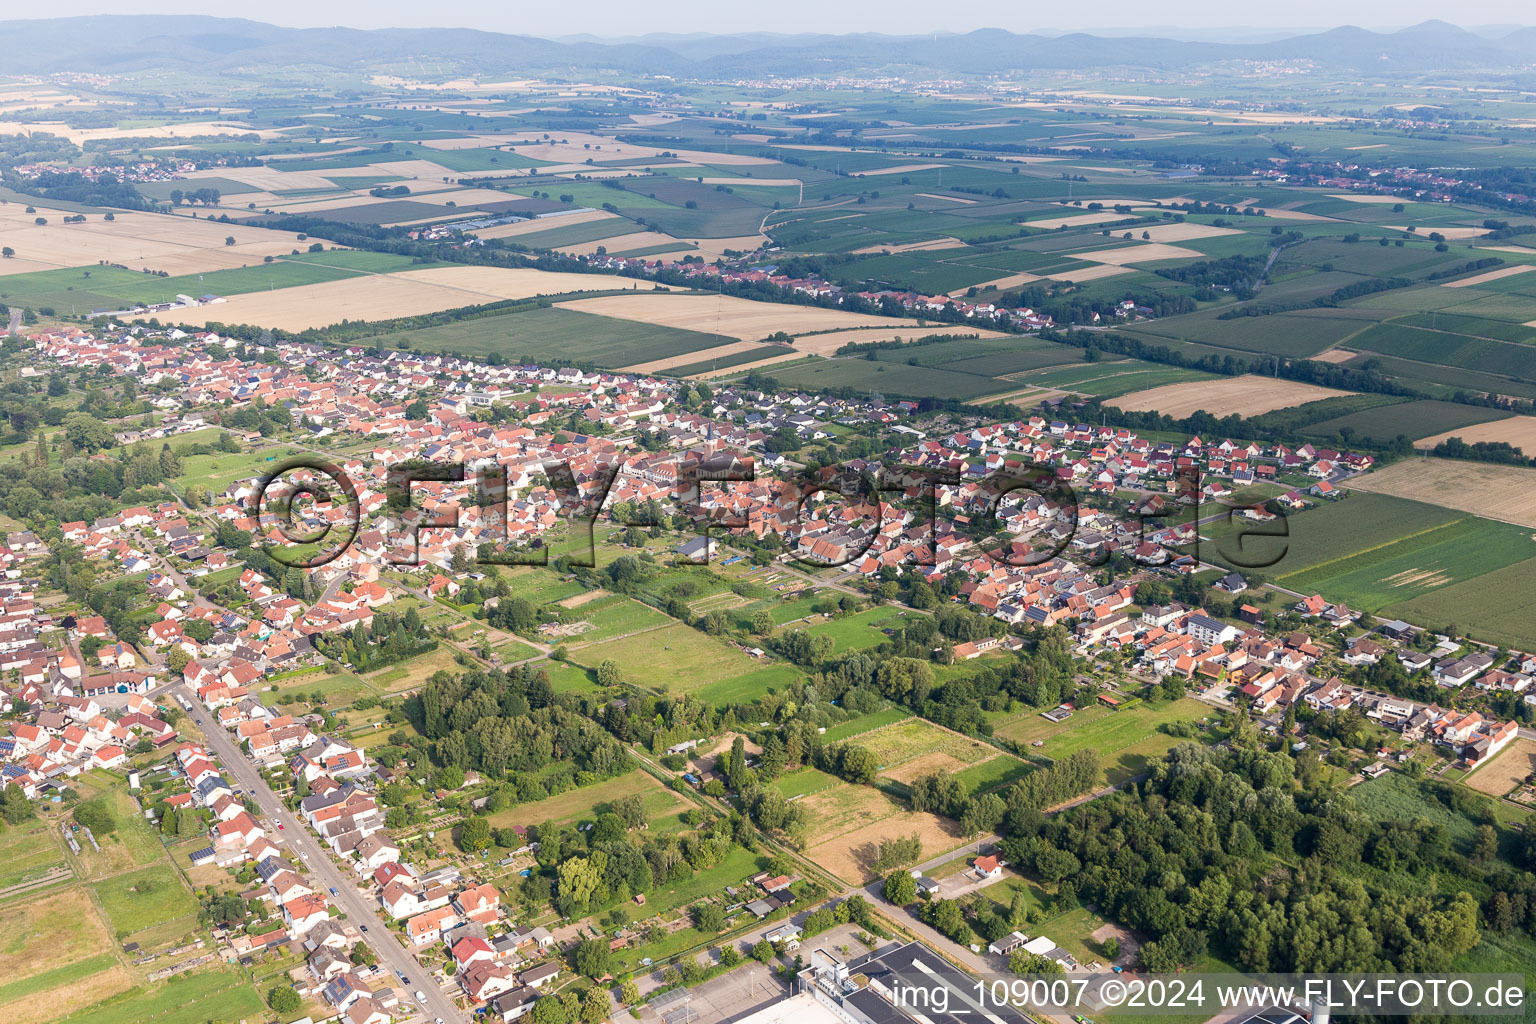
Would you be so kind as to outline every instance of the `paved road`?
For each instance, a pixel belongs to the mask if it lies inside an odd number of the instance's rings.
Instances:
[[[430,976],[386,929],[378,913],[377,902],[355,884],[354,876],[340,868],[298,815],[289,812],[255,767],[237,748],[228,733],[209,722],[206,711],[194,704],[195,712],[210,747],[238,787],[251,793],[266,818],[283,826],[283,830],[274,837],[299,856],[304,869],[327,889],[334,888],[340,895],[331,898],[353,923],[370,927],[364,938],[378,956],[380,964],[398,979],[401,972],[410,979],[408,993],[424,992],[426,1016],[457,1022],[464,1019]],[[190,700],[196,698],[184,684],[182,690]]]

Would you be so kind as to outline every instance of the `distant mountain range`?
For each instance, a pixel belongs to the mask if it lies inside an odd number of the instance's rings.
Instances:
[[[285,28],[248,20],[195,16],[101,16],[0,22],[8,73],[88,72],[117,73],[163,68],[259,70],[262,66],[296,66],[403,73],[426,67],[456,75],[580,75],[597,71],[715,78],[830,75],[878,72],[918,75],[1000,74],[1031,69],[1076,69],[1100,67],[1187,68],[1231,60],[1311,60],[1326,68],[1416,73],[1445,70],[1525,70],[1536,68],[1536,28],[1519,28],[1491,37],[1436,20],[1390,33],[1350,27],[1250,42],[1108,34],[1017,34],[1001,30],[980,30],[963,34],[888,35],[660,34],[611,43],[577,36],[560,41],[467,29],[413,29]]]

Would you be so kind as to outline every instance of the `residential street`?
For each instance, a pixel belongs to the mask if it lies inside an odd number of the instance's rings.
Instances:
[[[353,876],[336,865],[330,854],[298,815],[289,812],[252,763],[245,758],[228,734],[208,721],[207,713],[196,701],[196,694],[183,684],[182,691],[194,704],[194,713],[206,736],[209,748],[232,778],[231,783],[252,795],[266,819],[282,825],[284,830],[270,837],[299,855],[303,869],[327,889],[334,888],[340,895],[330,899],[346,914],[349,921],[369,928],[365,938],[397,983],[402,973],[411,980],[404,987],[411,998],[417,990],[425,993],[425,1016],[454,1022],[462,1019],[450,1000],[406,950],[392,932],[387,931],[374,898],[358,887]]]

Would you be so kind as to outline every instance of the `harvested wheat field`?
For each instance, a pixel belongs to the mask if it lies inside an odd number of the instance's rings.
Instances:
[[[161,319],[196,325],[209,323],[243,324],[297,331],[347,320],[378,321],[506,300],[583,291],[598,291],[639,286],[639,281],[606,275],[569,274],[523,269],[466,266],[428,269],[376,275],[231,296],[219,304],[158,314]],[[653,285],[646,283],[647,295]]]
[[[1489,229],[1485,228],[1463,227],[1427,227],[1420,233],[1426,237],[1432,233],[1437,233],[1450,241],[1461,241],[1483,237],[1489,233]],[[1409,227],[1402,225],[1383,225],[1390,230],[1407,231]]]
[[[1202,253],[1189,248],[1156,242],[1148,242],[1114,249],[1099,250],[1086,253],[1071,253],[1072,258],[1116,266],[1164,260],[1203,257]]]
[[[739,341],[728,344],[619,368],[619,372],[643,374],[656,373],[677,367],[701,362],[707,359],[715,359],[760,347],[758,342]],[[786,348],[785,354],[798,355],[794,350]]]
[[[978,292],[993,290],[1001,291],[1036,282],[1043,279],[1039,276],[1029,273],[1021,272],[1012,275],[980,283],[974,285]],[[969,286],[964,286],[947,293],[949,297],[956,298],[964,297],[969,290]]]
[[[1313,356],[1309,357],[1311,360],[1333,364],[1342,364],[1354,358],[1359,353],[1346,349],[1333,348]]]
[[[1350,480],[1347,485],[1352,490],[1381,493],[1474,513],[1480,516],[1536,529],[1536,469],[1454,460],[1427,458],[1405,460]]]
[[[1111,211],[1106,213],[1080,214],[1075,212],[1065,216],[1041,216],[1025,222],[1020,226],[1053,230],[1059,227],[1073,228],[1098,225],[1131,219],[1138,215],[1134,213],[1122,214]]]
[[[651,291],[648,284],[646,290],[633,295],[599,297],[559,303],[558,307],[610,317],[704,332],[712,332],[746,341],[757,341],[780,330],[792,334],[859,326],[882,327],[912,332],[914,327],[911,321],[875,315],[865,315],[815,307],[755,302],[750,300],[719,295],[672,295]]]
[[[903,812],[866,825],[832,840],[807,849],[806,854],[810,860],[849,883],[860,884],[874,877],[873,865],[880,843],[888,839],[904,838],[916,833],[921,841],[920,861],[951,850],[960,845],[963,839],[956,824],[931,813]]]
[[[1441,287],[1452,288],[1462,288],[1479,285],[1536,270],[1536,266],[1530,265],[1515,265],[1496,269],[1483,274],[1444,283]]]
[[[1386,195],[1375,195],[1355,193],[1346,193],[1342,194],[1328,194],[1328,198],[1339,199],[1366,204],[1396,204],[1404,201],[1396,196]]]
[[[899,338],[909,342],[931,336],[942,336],[956,338],[995,339],[1009,336],[996,331],[955,326],[920,327],[909,323],[902,329],[883,328],[859,329],[797,336],[794,341],[793,351],[799,354],[812,354],[831,357],[844,345],[893,340]]]
[[[1525,780],[1527,776],[1536,771],[1536,741],[1518,738],[1489,762],[1476,770],[1464,780],[1464,785],[1496,797],[1505,795]]]
[[[563,246],[557,246],[555,250],[568,255],[584,255],[595,253],[599,248],[616,253],[668,245],[678,249],[689,249],[688,244],[664,233],[655,231],[638,231],[622,234],[615,234],[599,239]]]
[[[1242,234],[1239,230],[1189,222],[1156,225],[1135,233],[1138,239],[1144,233],[1150,236],[1151,242],[1168,243],[1227,235]]]
[[[1514,415],[1501,419],[1450,430],[1417,440],[1415,446],[1421,448],[1431,448],[1452,437],[1458,437],[1469,444],[1481,441],[1490,442],[1505,442],[1529,454],[1536,454],[1536,416]]]
[[[1351,393],[1314,385],[1251,375],[1190,382],[1162,386],[1122,396],[1110,403],[1126,411],[1155,411],[1181,419],[1201,409],[1219,417],[1236,413],[1245,417]]]
[[[714,377],[726,375],[736,376],[751,370],[806,358],[804,354],[796,352],[791,349],[786,349],[784,354],[772,356],[761,359],[735,365],[730,367],[688,375],[686,379],[695,380],[706,380]]]
[[[1096,264],[1080,269],[1061,271],[1053,271],[1046,275],[1049,280],[1058,281],[1064,281],[1076,284],[1134,272],[1131,267],[1108,264]]]
[[[965,247],[967,244],[955,238],[947,236],[940,238],[898,245],[874,245],[852,250],[851,255],[879,253],[895,254],[899,253],[923,251],[934,251]]]
[[[976,199],[933,193],[915,193],[916,197],[926,198],[940,200],[944,200],[966,205],[973,205],[980,201]]]
[[[617,219],[617,215],[606,211],[590,210],[581,212],[538,218],[474,230],[474,234],[483,238],[497,238],[512,237],[580,224],[598,220]]]
[[[259,263],[264,255],[285,255],[300,247],[296,233],[190,217],[133,212],[116,212],[112,221],[93,213],[82,223],[64,224],[68,212],[39,207],[29,215],[21,203],[0,204],[0,244],[13,248],[17,258],[52,268],[93,266],[105,260],[137,270],[146,267],[178,274]],[[302,244],[329,243],[326,239],[312,238]],[[229,237],[236,239],[233,247],[225,244]]]

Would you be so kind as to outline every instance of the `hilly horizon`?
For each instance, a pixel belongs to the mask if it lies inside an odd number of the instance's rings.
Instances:
[[[171,68],[249,70],[261,67],[307,65],[343,71],[361,69],[406,73],[430,63],[436,71],[457,75],[613,73],[711,79],[828,76],[863,73],[989,75],[1035,70],[1106,67],[1187,68],[1223,61],[1308,61],[1325,68],[1410,72],[1459,69],[1522,71],[1536,65],[1536,28],[1518,28],[1494,39],[1436,19],[1389,33],[1348,26],[1254,42],[1195,40],[1119,34],[1021,34],[994,28],[951,34],[656,34],[608,42],[584,36],[560,40],[463,28],[414,29],[286,28],[248,19],[158,15],[97,15],[1,22],[12,72],[37,74],[90,71],[109,74]]]

